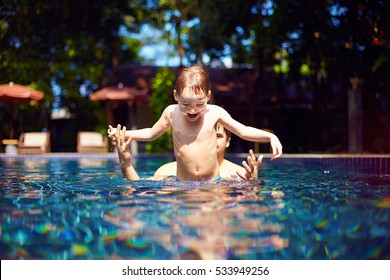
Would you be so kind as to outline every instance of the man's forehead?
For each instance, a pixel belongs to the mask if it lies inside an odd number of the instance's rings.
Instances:
[[[220,133],[218,134],[223,134],[224,133],[224,129],[222,125],[218,124],[217,125],[216,130],[217,134]]]

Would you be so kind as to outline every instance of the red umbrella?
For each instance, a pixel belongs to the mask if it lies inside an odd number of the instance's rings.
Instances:
[[[11,82],[12,83],[6,84],[4,84],[0,85],[0,103],[4,103],[13,104],[28,102],[32,100],[40,100],[44,97],[43,93],[23,85],[15,84]]]
[[[24,103],[31,101],[36,101],[41,100],[45,95],[41,92],[25,86],[11,82],[12,83],[0,85],[0,103],[6,103],[11,105],[10,131],[10,136],[11,140],[14,136],[14,130],[13,121],[16,115],[16,108],[13,104]]]

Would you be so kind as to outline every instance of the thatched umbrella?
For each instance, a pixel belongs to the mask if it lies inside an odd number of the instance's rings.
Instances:
[[[106,112],[108,119],[108,124],[114,125],[113,110],[117,105],[122,104],[128,104],[129,116],[128,124],[130,129],[136,129],[135,110],[135,105],[140,104],[148,103],[150,98],[148,94],[147,88],[141,89],[134,87],[126,87],[120,86],[116,87],[112,86],[103,88],[93,93],[89,96],[90,100],[95,101],[106,101]],[[137,152],[136,143],[134,140],[132,143],[132,151],[134,154]]]
[[[0,85],[0,103],[4,103],[8,104],[11,108],[10,127],[10,133],[9,137],[13,140],[15,130],[13,124],[16,117],[16,109],[15,104],[24,103],[41,100],[44,96],[44,93],[41,92],[20,84],[15,84],[12,82],[8,84],[4,84]]]
[[[89,96],[90,100],[95,101],[107,101],[106,106],[108,117],[108,122],[112,125],[113,117],[112,108],[117,104],[126,104],[129,106],[130,116],[130,124],[135,124],[134,115],[134,105],[139,104],[145,103],[149,102],[149,95],[147,94],[147,90],[140,90],[133,87],[114,87],[112,86],[103,88],[93,93]]]

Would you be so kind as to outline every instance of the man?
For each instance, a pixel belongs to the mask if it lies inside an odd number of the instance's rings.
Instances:
[[[230,134],[222,125],[217,124],[216,130],[217,136],[217,155],[221,179],[233,179],[238,177],[244,180],[258,180],[258,170],[262,164],[263,155],[260,155],[257,160],[252,150],[249,151],[249,155],[247,158],[247,162],[243,161],[242,163],[242,167],[224,158],[225,154],[225,150],[229,147],[231,138]],[[118,124],[115,135],[110,135],[113,144],[116,145],[122,172],[124,178],[131,180],[138,180],[140,179],[131,162],[132,160],[132,156],[129,148],[131,139],[125,139],[126,127],[121,128]],[[171,162],[160,167],[155,173],[153,177],[148,179],[160,180],[170,176],[176,176],[176,162]]]

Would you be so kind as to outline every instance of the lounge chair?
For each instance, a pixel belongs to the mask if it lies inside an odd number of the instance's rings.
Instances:
[[[50,132],[23,132],[25,133],[21,133],[18,143],[18,153],[21,154],[37,154],[48,153],[51,151],[50,138]]]
[[[80,153],[107,153],[108,151],[108,141],[107,137],[97,132],[84,131],[82,132],[78,132],[77,143],[77,152]]]

